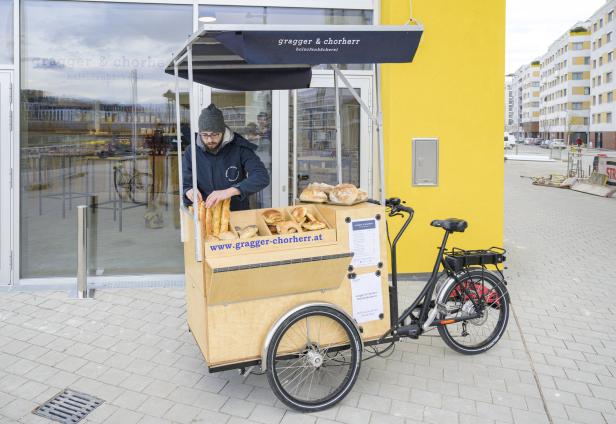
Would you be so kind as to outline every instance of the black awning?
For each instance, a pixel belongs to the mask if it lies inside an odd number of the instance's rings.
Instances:
[[[412,62],[424,30],[420,25],[385,26],[310,25],[302,26],[262,25],[211,25],[191,37],[183,48],[165,70],[169,74],[174,74],[174,61],[183,58],[178,64],[179,75],[186,79],[188,74],[188,58],[184,57],[188,47],[192,47],[193,80],[215,88],[246,91],[257,90],[307,88],[311,83],[311,65],[324,64],[355,64]]]

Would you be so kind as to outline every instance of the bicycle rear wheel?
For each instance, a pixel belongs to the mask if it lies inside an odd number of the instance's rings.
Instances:
[[[510,303],[509,295],[505,284],[490,272],[476,269],[460,275],[458,282],[453,281],[444,287],[438,297],[439,303],[446,306],[448,312],[440,314],[439,320],[459,319],[465,316],[475,316],[479,313],[480,317],[467,320],[462,320],[452,324],[439,326],[438,331],[441,337],[447,345],[457,352],[468,355],[478,354],[486,351],[493,347],[500,339],[504,333],[508,322]]]

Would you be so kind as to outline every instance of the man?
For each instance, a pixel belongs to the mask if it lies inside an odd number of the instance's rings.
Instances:
[[[231,198],[231,210],[242,210],[249,209],[248,196],[261,190],[268,186],[270,182],[268,173],[264,165],[255,152],[256,146],[234,132],[225,125],[223,113],[212,103],[208,108],[203,109],[199,117],[196,155],[198,191],[196,195],[199,200],[205,199],[205,206],[209,208],[226,199]],[[186,149],[183,159],[183,190],[185,204],[192,204],[195,198],[193,191],[192,172],[192,160],[191,149]]]

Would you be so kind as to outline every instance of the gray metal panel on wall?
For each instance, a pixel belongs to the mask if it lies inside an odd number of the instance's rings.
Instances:
[[[439,147],[437,138],[413,138],[412,155],[412,184],[416,186],[438,186],[439,162]]]

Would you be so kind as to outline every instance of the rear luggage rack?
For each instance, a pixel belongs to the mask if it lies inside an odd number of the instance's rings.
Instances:
[[[506,260],[506,250],[499,247],[491,247],[486,250],[465,250],[453,247],[453,249],[445,251],[445,261],[455,272],[459,271],[470,266],[498,265]]]

